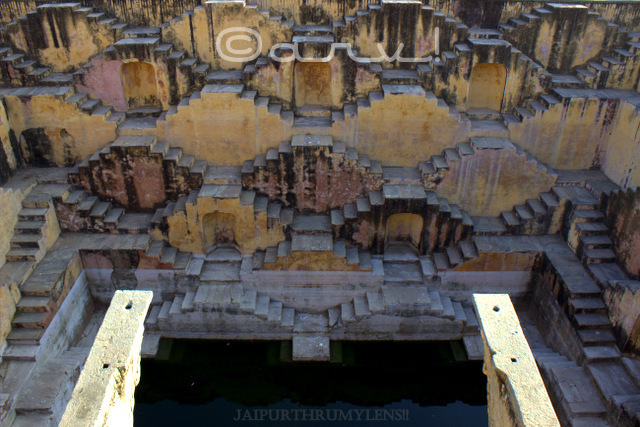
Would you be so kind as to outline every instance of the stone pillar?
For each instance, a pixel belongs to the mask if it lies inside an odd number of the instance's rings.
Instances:
[[[482,338],[484,345],[484,371],[488,378],[488,407],[489,425],[494,426],[560,426],[560,425],[528,344],[508,294],[473,294],[474,304],[480,325]]]
[[[134,390],[140,379],[140,355],[144,329],[144,321],[153,296],[152,291],[117,291],[112,300],[83,369],[61,421],[60,426],[100,426],[111,425],[120,427],[133,425]]]

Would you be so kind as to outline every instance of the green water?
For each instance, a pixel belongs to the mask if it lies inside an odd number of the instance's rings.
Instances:
[[[482,373],[482,362],[455,361],[454,350],[460,347],[446,342],[344,342],[332,352],[333,363],[294,363],[285,360],[289,354],[280,342],[254,341],[175,341],[168,361],[143,360],[140,384],[137,388],[134,415],[135,426],[197,426],[204,425],[227,426],[369,426],[487,426],[486,399],[486,378]]]

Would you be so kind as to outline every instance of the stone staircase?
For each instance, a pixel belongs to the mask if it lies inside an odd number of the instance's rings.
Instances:
[[[533,349],[535,357],[547,386],[562,424],[580,426],[606,426],[611,425],[630,426],[637,425],[640,420],[640,379],[638,375],[639,363],[634,359],[619,357],[609,361],[595,362],[581,366],[548,348]]]
[[[118,24],[116,19],[110,18],[105,14],[91,7],[84,7],[79,3],[40,5],[32,12],[9,24],[2,28],[4,46],[0,46],[0,80],[4,85],[17,87],[37,85],[46,86],[73,86],[75,82],[75,72],[52,72],[51,67],[45,65],[30,57],[28,52],[24,52],[11,46],[14,37],[20,37],[19,32],[31,32],[30,25],[38,25],[40,20],[46,19],[41,14],[57,10],[68,13],[76,24],[81,21],[93,32],[97,32],[107,37],[112,36],[114,40],[122,36],[119,32],[126,24]],[[36,49],[32,45],[30,49]]]
[[[549,80],[550,88],[573,88],[602,89],[610,87],[622,88],[633,89],[636,85],[640,69],[637,59],[637,54],[640,47],[640,38],[632,33],[628,33],[613,23],[606,22],[606,42],[599,58],[587,62],[584,66],[575,68],[572,74],[551,74]],[[512,18],[506,23],[498,26],[503,33],[503,37],[508,40],[519,41],[520,48],[526,52],[531,52],[536,39],[535,37],[520,37],[527,31],[536,31],[547,17],[557,13],[562,13],[563,6],[555,5],[551,7],[535,8],[530,13],[526,13],[517,18]],[[603,20],[596,14],[588,13],[590,20]]]
[[[397,283],[384,285],[377,291],[371,291],[362,296],[357,296],[351,300],[334,307],[329,308],[327,312],[329,330],[339,330],[360,323],[373,316],[431,316],[449,320],[455,322],[460,322],[464,325],[463,332],[463,344],[470,360],[481,360],[484,354],[484,350],[481,339],[476,316],[472,307],[465,307],[460,303],[442,295],[438,290],[430,290],[422,284],[404,284]]]
[[[57,425],[70,398],[83,366],[90,351],[91,347],[71,347],[55,357],[35,367],[27,378],[23,387],[13,398],[12,408],[15,412],[15,417],[11,426],[30,426],[37,425],[42,426]]]
[[[39,347],[49,325],[65,300],[73,285],[77,276],[82,269],[82,264],[77,251],[86,248],[98,248],[110,251],[129,250],[144,252],[148,250],[150,239],[146,236],[103,236],[98,242],[92,237],[85,235],[74,235],[65,237],[61,236],[59,240],[65,240],[61,246],[54,246],[35,267],[30,276],[20,286],[21,297],[16,305],[16,313],[12,321],[12,328],[6,340],[8,345],[2,356],[5,360],[35,361],[39,352]]]
[[[147,327],[160,330],[167,327],[174,321],[180,321],[180,316],[185,314],[189,317],[206,316],[206,313],[214,312],[232,315],[252,315],[267,321],[269,325],[290,329],[294,326],[295,309],[288,307],[284,307],[282,302],[273,299],[261,292],[243,286],[240,280],[241,257],[239,252],[233,247],[228,245],[221,245],[205,256],[199,255],[192,256],[185,267],[185,274],[193,283],[184,294],[176,294],[173,298],[151,308],[146,323]]]
[[[40,184],[33,189],[31,193],[22,200],[22,209],[18,215],[18,221],[14,227],[14,235],[10,241],[11,248],[5,257],[8,262],[31,261],[39,262],[44,256],[47,250],[53,243],[60,233],[53,202],[53,198],[63,197],[68,194],[71,187],[67,185],[45,184]]]

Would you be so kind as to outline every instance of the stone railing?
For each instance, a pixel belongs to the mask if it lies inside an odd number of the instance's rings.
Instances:
[[[480,325],[484,349],[484,371],[488,378],[488,413],[490,425],[501,426],[556,426],[560,425],[528,344],[510,299],[507,294],[474,294],[473,298]]]
[[[140,355],[144,329],[144,321],[153,296],[152,291],[116,291],[93,345],[85,365],[61,421],[60,426],[133,426],[134,391],[140,377]]]

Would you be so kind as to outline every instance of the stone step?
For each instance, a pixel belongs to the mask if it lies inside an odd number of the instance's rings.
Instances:
[[[169,315],[172,316],[178,315],[182,313],[182,307],[184,299],[184,296],[178,295],[177,294],[174,298],[173,302],[169,311]]]
[[[607,235],[609,231],[605,224],[598,222],[594,223],[590,222],[583,223],[579,223],[575,226],[580,235],[584,236],[601,235]]]
[[[76,212],[83,214],[86,216],[88,216],[94,207],[95,204],[99,202],[99,201],[98,197],[94,196],[87,196],[81,202],[80,201],[76,207]]]
[[[420,257],[420,264],[423,276],[427,279],[433,279],[437,274],[436,267],[432,258],[427,256]]]
[[[452,268],[459,264],[463,262],[463,256],[461,250],[455,247],[451,247],[446,249],[446,252],[448,259],[450,267]]]
[[[449,269],[449,259],[446,253],[442,253],[438,252],[439,253],[433,253],[433,257],[435,266],[438,272],[439,271],[444,271]]]
[[[441,301],[443,309],[441,316],[453,320],[455,317],[455,313],[454,309],[453,304],[450,298],[446,297],[441,297]]]
[[[42,234],[42,229],[45,225],[45,221],[18,221],[14,227],[14,232],[17,234]]]
[[[288,308],[283,308],[282,313],[282,317],[281,326],[286,327],[294,327],[295,317],[295,311],[293,308],[287,307]]]
[[[258,294],[256,290],[250,289],[245,289],[241,297],[239,305],[241,310],[244,310],[254,312],[256,308],[258,298]]]
[[[209,310],[227,306],[227,305],[231,304],[231,289],[229,285],[201,285],[197,288],[194,300],[194,304],[195,308],[201,311],[209,311]]]
[[[404,262],[400,263],[392,262],[383,262],[384,280],[386,282],[417,283],[422,283],[423,279],[422,272],[422,268],[420,263],[416,261],[411,263]]]
[[[595,222],[602,221],[604,217],[602,213],[598,210],[572,210],[571,214],[570,221],[572,220],[576,222]]]
[[[452,301],[452,303],[455,315],[454,320],[462,322],[466,324],[467,320],[465,311],[461,303],[460,302]]]
[[[583,348],[583,352],[585,359],[585,363],[602,362],[607,362],[616,360],[620,358],[621,354],[616,345],[614,344],[612,345],[601,345],[587,346]]]
[[[153,305],[155,306],[150,307],[147,317],[145,321],[145,325],[150,326],[156,325],[158,320],[158,316],[159,316],[161,310],[161,306],[157,305]]]
[[[24,383],[22,390],[15,398],[13,408],[18,415],[52,414],[64,407],[72,392],[76,380],[80,375],[87,353],[68,350],[54,358],[36,366]]]
[[[206,261],[201,272],[200,277],[200,281],[232,282],[236,282],[240,280],[240,262],[220,262]]]
[[[580,235],[580,241],[582,245],[583,249],[599,249],[608,248],[611,246],[612,242],[608,235]]]
[[[6,256],[6,260],[9,262],[32,261],[37,261],[42,252],[41,248],[28,247],[24,248],[12,248],[7,252]]]
[[[46,329],[34,328],[13,328],[9,333],[5,341],[10,345],[38,345],[40,342],[40,340]]]
[[[616,262],[616,256],[615,252],[611,249],[585,249],[583,252],[583,258],[586,264],[591,264],[612,262]]]
[[[435,291],[430,291],[428,292],[430,301],[430,311],[434,313],[439,315],[443,313],[444,308],[442,302],[439,292],[434,290]]]
[[[467,335],[462,337],[463,344],[469,360],[483,360],[484,356],[484,345],[482,339],[480,335]]]
[[[328,324],[330,328],[332,328],[339,325],[342,325],[341,320],[341,310],[340,306],[336,307],[333,307],[328,309],[327,313],[328,317]]]
[[[342,323],[346,325],[346,324],[355,322],[356,320],[355,310],[353,302],[347,302],[349,303],[345,303],[341,304],[340,308],[341,312],[341,319]]]
[[[50,311],[35,311],[33,312],[18,312],[14,317],[11,323],[13,328],[38,328],[45,329],[50,324],[54,317],[55,313]]]
[[[313,232],[324,233],[329,233],[332,231],[331,222],[331,217],[328,215],[294,215],[292,226],[292,230],[297,233]]]
[[[35,362],[37,358],[37,354],[40,347],[37,345],[11,345],[6,348],[2,354],[2,359],[8,361]],[[2,404],[2,399],[0,396],[0,404]]]
[[[476,316],[473,307],[463,307],[466,319],[466,322],[464,330],[465,333],[479,331],[479,323]]]
[[[172,301],[164,301],[162,305],[158,314],[157,319],[159,321],[165,321],[169,319],[171,307],[172,305]]]
[[[558,199],[565,200],[569,200],[572,204],[574,209],[583,210],[596,210],[599,206],[599,201],[593,196],[589,190],[584,187],[572,186],[554,186],[552,191]]]
[[[599,313],[606,314],[607,310],[606,306],[600,298],[569,298],[569,304],[571,308],[573,313]]]
[[[49,209],[48,207],[46,208],[24,208],[19,212],[18,217],[19,220],[28,221],[44,221],[46,220],[45,216]]]
[[[22,296],[20,300],[16,305],[17,311],[22,312],[44,312],[53,311],[57,308],[54,300],[47,296]]]
[[[583,329],[578,331],[578,334],[582,341],[584,346],[597,345],[612,344],[616,344],[616,338],[613,333],[611,329]]]
[[[270,298],[268,295],[258,294],[255,308],[254,312],[259,318],[267,319],[269,312],[270,302]]]
[[[187,276],[198,276],[200,275],[203,268],[205,262],[205,258],[198,258],[192,257],[187,266],[185,270]]]
[[[191,312],[195,310],[195,306],[194,302],[196,294],[196,292],[194,291],[187,291],[182,301],[181,310],[183,312]]]
[[[36,193],[32,192],[25,197],[22,202],[22,208],[30,208],[34,209],[41,208],[47,208],[50,206],[51,198],[51,194]]]
[[[355,318],[359,320],[363,318],[372,315],[370,310],[367,299],[364,297],[359,296],[354,298],[353,302]]]
[[[607,315],[603,314],[595,313],[578,313],[573,316],[576,325],[578,329],[601,329],[610,328],[611,324]]]
[[[282,302],[278,301],[270,301],[268,310],[267,319],[270,322],[281,323],[282,319],[283,309]]]
[[[627,395],[636,395],[640,394],[640,390],[626,371],[624,367],[618,362],[600,362],[598,363],[590,363],[586,365],[586,369],[590,376],[594,381],[597,387],[608,402],[613,396]]]
[[[384,312],[384,302],[382,294],[378,292],[366,292],[366,302],[368,308],[372,314]]]
[[[555,367],[550,367],[547,372],[552,384],[551,392],[556,395],[562,411],[566,419],[573,419],[579,417],[590,416],[597,416],[606,414],[606,408],[602,403],[597,388],[594,386],[586,372],[582,367],[568,367],[559,366]]]
[[[472,259],[478,256],[478,254],[475,245],[472,241],[464,241],[460,242],[460,248],[462,252],[463,257],[465,261],[468,260]]]

